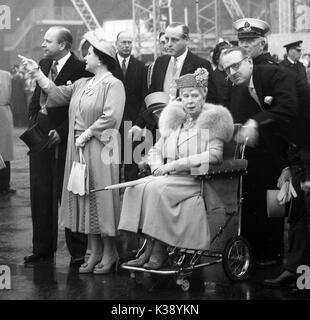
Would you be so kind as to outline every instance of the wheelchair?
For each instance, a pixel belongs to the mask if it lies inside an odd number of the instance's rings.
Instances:
[[[189,250],[184,248],[168,247],[169,265],[159,270],[148,270],[141,267],[133,267],[123,264],[121,268],[130,272],[130,276],[139,284],[141,281],[141,273],[148,273],[154,275],[172,276],[176,279],[176,284],[180,286],[184,292],[188,291],[190,287],[190,281],[188,280],[195,270],[222,263],[223,269],[227,277],[234,282],[245,280],[249,275],[252,265],[252,257],[250,245],[246,239],[241,236],[242,197],[243,177],[246,175],[248,162],[244,157],[245,147],[246,143],[242,144],[236,143],[232,138],[231,142],[224,145],[223,163],[216,165],[204,166],[191,171],[191,175],[195,177],[200,183],[200,194],[203,198],[211,233],[210,249],[206,251]],[[147,176],[150,172],[144,163],[141,167],[141,176]],[[137,252],[136,259],[143,253],[146,243],[146,239],[141,247]],[[235,125],[235,135],[240,128],[240,125]],[[207,258],[211,261],[206,262],[202,262],[203,258]]]

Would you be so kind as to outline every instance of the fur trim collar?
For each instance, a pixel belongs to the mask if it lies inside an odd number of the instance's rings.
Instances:
[[[206,103],[203,107],[202,111],[197,120],[197,129],[209,129],[209,140],[219,139],[228,143],[232,138],[234,130],[234,126],[233,119],[228,109],[222,106]],[[186,119],[186,114],[182,107],[182,103],[178,101],[173,101],[165,107],[160,116],[159,121],[159,130],[162,136],[167,137],[174,131],[178,129]]]

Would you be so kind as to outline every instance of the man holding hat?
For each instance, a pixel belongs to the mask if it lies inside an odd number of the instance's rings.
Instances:
[[[301,47],[301,43],[302,45],[303,41],[295,41],[297,42],[290,43],[284,46],[285,49],[286,47],[287,53],[287,57],[279,64],[282,66],[290,70],[298,75],[298,76],[301,80],[302,81],[307,84],[308,82],[305,66],[300,62],[302,48]]]
[[[51,108],[47,111],[41,104],[41,88],[37,85],[29,106],[29,127],[36,125],[44,135],[49,137],[49,146],[42,149],[37,152],[30,152],[30,187],[31,209],[33,228],[33,253],[23,259],[25,263],[32,263],[44,260],[51,261],[57,248],[58,212],[58,203],[61,199],[62,188],[64,173],[68,131],[68,105],[61,108]],[[81,61],[70,51],[73,40],[71,32],[67,28],[60,26],[53,26],[45,32],[44,40],[41,46],[43,50],[44,57],[39,64],[42,71],[48,77],[57,85],[65,85],[74,82],[85,75],[85,64]],[[85,235],[78,233],[73,233],[68,229],[66,229],[66,241],[71,257],[71,264],[80,264],[84,262],[84,258],[87,248],[87,239]]]

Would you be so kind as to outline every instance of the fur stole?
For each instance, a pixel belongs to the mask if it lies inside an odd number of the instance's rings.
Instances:
[[[228,109],[225,107],[208,103],[206,103],[203,108],[198,118],[196,123],[198,129],[209,129],[209,140],[219,139],[225,142],[229,142],[232,138],[234,131],[234,126],[233,119]],[[166,106],[162,112],[159,119],[159,131],[163,137],[168,137],[172,131],[174,131],[178,129],[186,119],[186,114],[184,110],[181,102],[177,101],[173,101]]]

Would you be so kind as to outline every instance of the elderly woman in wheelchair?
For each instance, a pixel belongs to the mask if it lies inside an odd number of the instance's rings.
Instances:
[[[134,267],[142,267],[146,269],[159,270],[168,258],[166,246],[196,250],[208,250],[210,245],[210,231],[203,198],[200,193],[200,183],[190,173],[203,165],[220,164],[222,160],[224,143],[231,140],[234,129],[233,120],[230,113],[225,107],[204,103],[207,94],[208,72],[204,69],[199,69],[193,74],[188,74],[177,79],[177,87],[180,91],[180,101],[173,101],[165,107],[160,116],[159,123],[160,139],[148,153],[148,162],[153,176],[145,182],[136,185],[125,190],[120,221],[118,229],[136,233],[141,231],[148,239],[144,253],[134,260],[128,261],[126,265]]]

